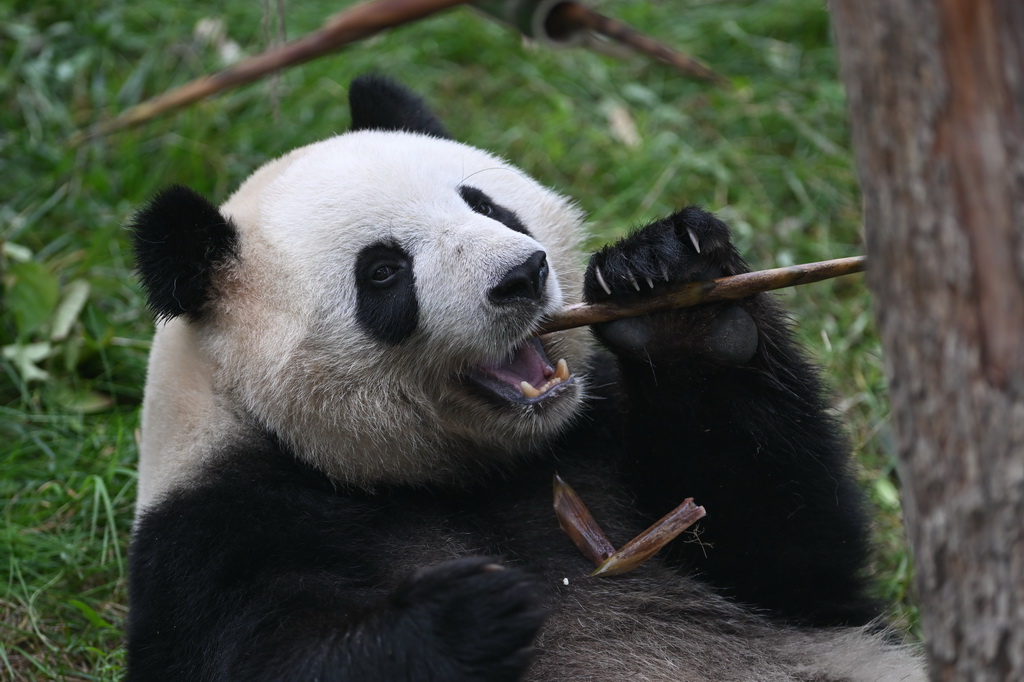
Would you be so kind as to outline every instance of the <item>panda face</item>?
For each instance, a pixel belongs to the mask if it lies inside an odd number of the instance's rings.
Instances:
[[[464,477],[469,453],[491,452],[495,461],[529,449],[566,426],[579,409],[585,383],[581,371],[589,349],[586,334],[577,330],[537,338],[532,334],[542,317],[577,299],[581,288],[577,244],[580,215],[570,204],[498,158],[453,141],[402,132],[359,131],[303,148],[258,170],[221,209],[238,231],[239,259],[226,271],[206,317],[189,323],[199,329],[216,367],[215,390],[290,446],[300,456],[343,481],[362,483]]]

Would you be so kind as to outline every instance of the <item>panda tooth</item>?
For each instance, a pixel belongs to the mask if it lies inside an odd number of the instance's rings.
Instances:
[[[568,368],[567,363],[564,359],[559,359],[556,365],[556,369],[554,375],[559,381],[566,381],[569,377],[569,372]]]
[[[534,387],[528,382],[524,380],[520,384],[520,390],[524,397],[529,398],[534,398],[540,395],[540,391]]]

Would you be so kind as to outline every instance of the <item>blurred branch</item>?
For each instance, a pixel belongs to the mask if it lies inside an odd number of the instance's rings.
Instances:
[[[666,64],[688,77],[713,83],[719,86],[728,86],[729,82],[726,78],[695,58],[677,51],[662,44],[620,21],[603,15],[581,4],[570,2],[565,2],[556,6],[549,21],[555,26],[562,25],[579,29],[588,29],[594,33],[620,43]]]
[[[137,125],[165,112],[188,105],[209,96],[231,88],[250,83],[281,69],[306,62],[336,50],[345,45],[387,29],[417,20],[453,6],[464,4],[468,0],[373,0],[342,11],[330,17],[321,28],[300,38],[246,59],[215,74],[198,79],[132,107],[113,119],[97,124],[87,131],[75,135],[71,140],[71,145],[77,145],[93,137],[100,136]]]
[[[728,85],[728,80],[695,58],[672,49],[620,21],[604,15],[578,2],[559,0],[477,0],[472,4],[475,8],[516,28],[526,36],[553,47],[582,45],[595,48],[601,46],[592,38],[599,37],[613,41],[670,66],[686,76],[723,86]]]
[[[321,28],[302,37],[243,60],[215,74],[197,79],[134,106],[112,119],[101,122],[73,136],[69,143],[75,146],[89,139],[135,126],[166,112],[185,106],[222,91],[253,82],[267,75],[330,53],[348,44],[390,28],[415,21],[470,0],[372,0],[342,11],[329,18]],[[576,2],[545,0],[479,0],[476,4],[482,12],[511,24],[528,36],[554,46],[579,44],[592,34],[606,37],[668,64],[685,75],[718,84],[727,84],[727,80],[697,60],[667,47],[616,20],[604,16]]]

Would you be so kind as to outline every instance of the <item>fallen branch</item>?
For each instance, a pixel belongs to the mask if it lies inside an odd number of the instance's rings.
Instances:
[[[710,280],[689,283],[665,292],[629,302],[611,303],[578,304],[567,307],[541,324],[539,335],[572,328],[701,304],[744,298],[762,292],[814,282],[863,271],[866,264],[866,257],[858,256],[752,272]]]
[[[554,475],[554,510],[560,526],[578,548],[596,567],[589,577],[606,577],[623,574],[640,566],[671,541],[698,520],[706,515],[704,507],[695,505],[692,498],[688,498],[681,504],[616,551],[579,496],[559,475]]]

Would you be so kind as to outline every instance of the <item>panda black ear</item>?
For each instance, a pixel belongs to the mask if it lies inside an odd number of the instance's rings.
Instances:
[[[184,186],[172,186],[160,192],[134,216],[129,226],[132,235],[136,266],[150,306],[159,319],[170,319],[183,314],[196,319],[211,294],[211,284],[218,265],[237,255],[238,233],[232,222],[224,217],[216,207],[200,194]]]
[[[351,84],[349,92],[349,101],[352,120],[351,131],[364,130],[404,131],[424,134],[446,139],[453,139],[442,123],[430,110],[423,99],[392,80],[376,74],[368,74],[356,78]]]

